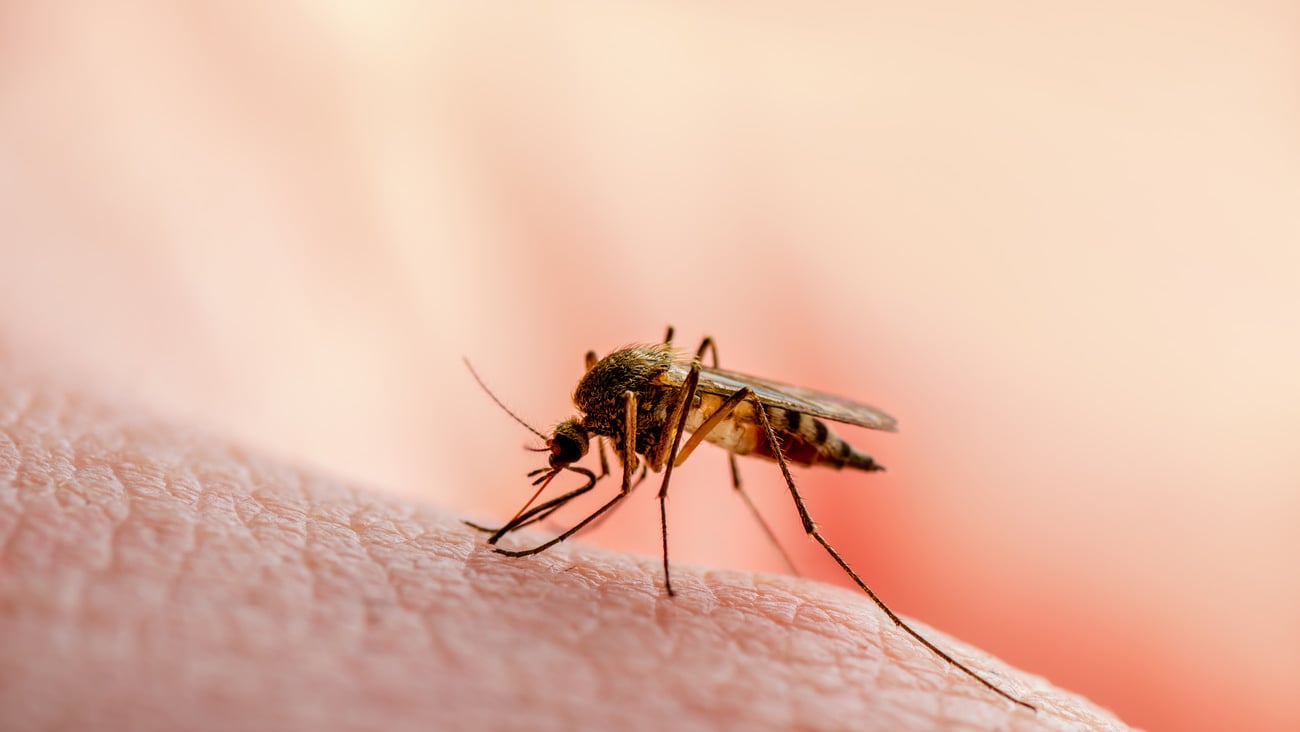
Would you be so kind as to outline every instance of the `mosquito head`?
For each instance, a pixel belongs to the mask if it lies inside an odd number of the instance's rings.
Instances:
[[[553,436],[546,441],[550,452],[549,463],[554,468],[562,468],[581,459],[589,450],[589,435],[587,431],[577,419],[570,419],[562,422],[556,427]]]

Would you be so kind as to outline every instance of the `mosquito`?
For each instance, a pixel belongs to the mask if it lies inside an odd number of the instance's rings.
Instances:
[[[515,558],[541,553],[592,524],[620,503],[650,471],[664,473],[658,493],[662,531],[664,583],[668,595],[674,595],[669,567],[666,501],[672,472],[705,440],[728,451],[733,485],[792,571],[793,564],[741,486],[736,455],[750,455],[777,462],[805,530],[894,624],[942,659],[1003,698],[1036,712],[1036,707],[998,687],[932,643],[891,610],[825,538],[811,516],[791,474],[790,464],[847,468],[869,472],[884,471],[884,467],[833,432],[823,420],[896,433],[898,421],[878,408],[831,394],[721,369],[714,339],[705,336],[691,359],[672,347],[673,329],[670,325],[661,344],[627,346],[599,359],[593,350],[586,354],[586,370],[572,397],[581,415],[560,422],[549,437],[527,424],[496,397],[466,360],[473,377],[499,407],[546,443],[535,451],[548,453],[548,466],[529,472],[537,491],[510,520],[496,530],[467,522],[471,527],[491,534],[488,540],[496,552]],[[592,488],[611,471],[604,451],[607,439],[623,468],[620,491],[585,518],[553,538],[529,549],[511,550],[494,546],[507,534],[543,520]],[[583,486],[537,505],[532,505],[549,483],[566,470],[586,477]],[[574,465],[588,454],[593,438],[597,439],[601,473]],[[701,365],[707,355],[713,366]]]

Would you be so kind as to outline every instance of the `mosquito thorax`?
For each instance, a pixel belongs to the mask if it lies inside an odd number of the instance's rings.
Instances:
[[[586,454],[589,448],[589,434],[577,419],[570,419],[562,422],[555,428],[553,435],[548,441],[551,454],[548,461],[552,467],[562,467],[578,461]]]
[[[641,396],[652,383],[654,378],[665,371],[674,363],[676,356],[669,346],[662,344],[629,347],[614,351],[596,363],[584,376],[576,388],[573,397],[575,405],[589,417],[605,418],[622,413],[624,394],[628,392]]]

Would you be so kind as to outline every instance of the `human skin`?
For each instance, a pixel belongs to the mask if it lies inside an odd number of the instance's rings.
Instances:
[[[796,578],[674,567],[675,598],[664,593],[656,559],[614,554],[571,542],[537,556],[515,560],[495,553],[457,515],[377,495],[276,461],[196,431],[27,381],[6,377],[0,385],[0,679],[0,728],[8,730],[162,729],[373,730],[504,729],[1123,729],[1123,725],[1096,707],[923,626],[921,631],[1003,687],[1039,706],[1037,713],[1012,705],[948,666],[896,628],[862,595]]]

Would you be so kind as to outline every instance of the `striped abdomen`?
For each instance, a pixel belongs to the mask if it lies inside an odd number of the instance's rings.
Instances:
[[[867,471],[884,470],[871,456],[855,449],[830,429],[824,421],[809,415],[779,407],[765,405],[764,409],[781,446],[781,451],[787,462],[803,465],[822,465],[838,468],[848,467]],[[745,401],[738,406],[727,419],[716,425],[704,439],[739,455],[753,455],[776,460],[752,401]],[[721,406],[725,398],[712,394],[703,394],[687,416],[686,430],[693,433]]]

